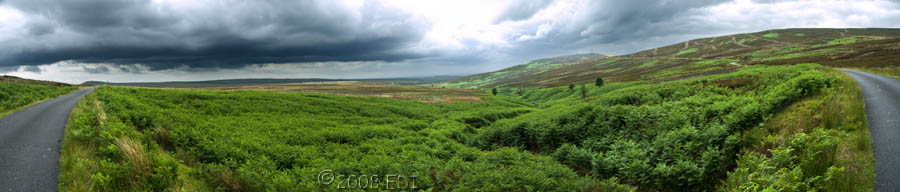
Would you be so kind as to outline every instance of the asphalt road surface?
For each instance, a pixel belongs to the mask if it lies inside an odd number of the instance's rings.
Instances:
[[[870,73],[851,70],[842,70],[856,80],[860,87],[864,97],[867,118],[871,136],[875,159],[876,191],[889,191],[891,192],[900,191],[900,80]]]
[[[30,106],[0,119],[0,191],[57,191],[58,177],[58,159],[60,146],[69,115],[77,101],[86,94],[92,92],[93,88],[75,91],[71,94]]]

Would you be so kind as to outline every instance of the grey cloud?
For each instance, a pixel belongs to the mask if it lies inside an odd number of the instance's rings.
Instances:
[[[505,8],[501,13],[495,20],[495,23],[498,23],[506,21],[516,21],[525,20],[530,18],[536,13],[541,10],[545,8],[554,2],[553,0],[515,0],[509,4],[512,4]]]
[[[775,3],[780,1],[776,0],[752,0],[753,1],[751,2],[764,4],[769,3]]]
[[[23,71],[36,73],[40,73],[43,71],[37,66],[22,66],[19,68]]]
[[[145,72],[139,65],[118,65],[117,67],[119,71],[127,73],[131,73],[138,74]]]
[[[0,66],[0,73],[4,73],[15,72],[17,71],[19,67],[17,66]]]
[[[46,22],[32,22],[32,23],[27,24],[26,29],[30,35],[35,36],[40,36],[54,33],[56,29],[56,26]]]
[[[169,69],[182,66],[193,68],[239,68],[250,64],[325,61],[399,61],[426,56],[406,50],[410,45],[419,41],[429,24],[422,19],[384,6],[376,2],[365,2],[360,10],[348,9],[334,1],[216,1],[201,9],[182,10],[169,7],[160,7],[147,0],[122,1],[118,0],[8,0],[7,4],[35,18],[43,18],[60,23],[59,27],[39,23],[29,24],[29,32],[34,35],[49,35],[53,41],[46,42],[34,37],[23,37],[0,47],[11,51],[0,54],[0,66],[25,65],[39,65],[69,60],[87,63],[110,63],[119,65],[142,64],[153,70]],[[59,33],[64,30],[73,33]]]
[[[38,65],[70,60],[74,63],[101,63],[111,71],[147,75],[169,69],[200,73],[228,71],[258,64],[311,62],[321,69],[323,65],[334,65],[335,70],[308,70],[341,75],[348,74],[357,69],[377,74],[400,73],[405,70],[456,74],[482,72],[521,63],[528,60],[591,51],[609,54],[625,54],[695,38],[821,23],[813,19],[791,20],[790,15],[762,20],[760,14],[781,14],[748,10],[735,18],[721,18],[705,9],[723,2],[715,0],[686,1],[670,0],[637,0],[537,1],[515,0],[491,21],[504,30],[501,37],[506,42],[502,46],[463,35],[450,37],[459,42],[458,47],[417,47],[431,42],[420,42],[431,24],[419,17],[381,5],[378,1],[365,1],[361,9],[347,9],[340,1],[236,0],[203,0],[185,1],[197,5],[177,7],[158,6],[151,0],[0,0],[4,7],[17,9],[27,16],[21,37],[7,38],[0,46],[0,72],[18,70],[17,65]],[[882,27],[897,27],[899,19],[880,17],[883,13],[816,7],[832,11],[837,17],[858,14],[879,20],[866,25]],[[534,16],[541,11],[554,11],[556,5],[563,6],[570,3],[579,4],[547,18]],[[377,72],[384,63],[403,63],[402,67]],[[354,66],[339,70],[341,62],[362,63],[367,67]],[[753,0],[762,4],[772,0]]]
[[[628,1],[606,0],[604,1],[590,1],[585,5],[580,5],[574,14],[576,18],[569,22],[538,22],[526,27],[523,35],[534,34],[541,24],[552,24],[552,30],[542,38],[523,42],[518,46],[517,55],[526,55],[549,56],[565,54],[570,54],[574,51],[611,44],[623,44],[647,39],[655,37],[662,37],[685,34],[695,34],[705,29],[690,25],[690,10],[713,6],[727,1],[714,0],[694,1],[654,1],[648,0]],[[602,47],[605,54],[622,54],[649,48],[645,46],[617,46],[613,47]],[[545,47],[552,47],[556,49],[549,50]]]
[[[672,23],[669,21],[678,21],[684,19],[685,14],[692,9],[701,8],[727,2],[719,0],[683,1],[677,1],[673,0],[665,1],[651,1],[647,0],[639,1],[621,1],[609,0],[596,3],[590,6],[596,11],[592,14],[588,24],[579,32],[579,36],[597,37],[597,43],[608,43],[620,41],[631,41],[637,38],[643,38],[653,36],[659,36],[671,33],[678,33],[688,29],[683,26],[660,26]]]
[[[82,67],[85,72],[95,74],[103,73],[107,73],[111,70],[108,67],[104,66],[84,66]]]
[[[173,17],[156,13],[149,6],[150,0],[41,0],[9,0],[11,5],[23,11],[42,15],[56,20],[80,31],[85,31],[106,30],[109,28],[126,27],[149,28],[161,27],[168,22],[175,21]]]

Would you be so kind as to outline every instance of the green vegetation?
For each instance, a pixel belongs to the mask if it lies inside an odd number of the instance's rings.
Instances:
[[[499,121],[488,127],[477,137],[475,145],[483,149],[496,149],[512,147],[539,153],[548,153],[562,163],[581,173],[603,178],[616,176],[626,183],[650,189],[691,190],[711,190],[725,175],[742,146],[741,132],[753,128],[778,109],[792,102],[831,86],[837,77],[824,73],[821,66],[804,64],[792,66],[770,67],[751,66],[732,73],[650,85],[630,87],[601,95],[588,104],[571,103],[554,105],[544,110],[525,114],[512,119]]]
[[[726,41],[723,41],[719,43],[718,42],[718,46],[722,46],[727,45],[733,42],[729,40],[724,40]]]
[[[642,68],[651,67],[655,65],[660,61],[658,60],[652,60],[645,62],[642,64],[638,66],[638,68]]]
[[[733,59],[713,59],[711,60],[706,60],[695,62],[693,66],[699,67],[704,66],[716,65],[721,64],[725,64],[733,62],[737,62],[739,60]]]
[[[680,51],[674,55],[672,56],[679,56],[685,54],[693,53],[698,51],[698,48],[689,48],[691,49],[687,49]]]
[[[194,91],[101,87],[77,106],[81,112],[73,117],[74,121],[68,128],[61,166],[63,178],[60,188],[75,191],[86,189],[106,191],[155,191],[188,188],[202,190],[213,189],[261,191],[301,191],[336,189],[337,185],[319,185],[314,175],[326,168],[342,174],[401,174],[418,176],[418,186],[424,189],[438,189],[503,191],[531,189],[545,191],[577,191],[606,187],[623,188],[612,181],[582,177],[549,157],[536,155],[510,148],[485,151],[466,145],[482,127],[490,126],[494,122],[534,110],[507,96],[489,97],[486,102],[460,103],[437,105],[411,101],[372,97],[352,97],[253,91]]]
[[[737,167],[728,173],[728,177],[723,183],[721,191],[808,191],[812,190],[831,191],[871,191],[874,186],[874,162],[861,92],[853,80],[841,72],[831,72],[843,78],[832,87],[823,89],[821,93],[793,104],[771,118],[763,125],[744,132],[748,147],[742,150]]]
[[[733,73],[655,84],[615,83],[590,89],[582,84],[580,92],[551,89],[498,91],[498,96],[485,98],[486,102],[463,102],[451,104],[425,104],[420,102],[372,97],[353,97],[250,91],[195,91],[101,87],[80,103],[66,134],[61,161],[61,189],[124,190],[128,191],[194,189],[302,191],[333,189],[336,185],[319,185],[314,175],[326,168],[344,174],[400,174],[417,175],[421,189],[512,191],[531,189],[543,191],[602,190],[614,188],[632,189],[618,182],[650,189],[714,189],[718,181],[725,178],[745,142],[742,132],[753,128],[780,107],[831,86],[836,80],[817,64],[772,67],[750,66]]]
[[[688,71],[684,68],[677,68],[675,69],[671,69],[664,71],[663,71],[653,74],[647,76],[651,78],[656,78],[669,76],[687,73]]]
[[[699,74],[707,72],[722,69],[724,68],[720,66],[715,66],[713,67],[708,67],[700,69],[694,70],[688,70],[684,68],[680,68],[672,69],[653,74],[646,76],[649,78],[660,78],[672,76],[688,75],[693,74]]]
[[[601,65],[608,63],[615,62],[615,59],[601,60],[607,58],[605,55],[592,53],[586,54],[578,54],[549,58],[535,60],[519,65],[488,73],[484,73],[466,77],[440,84],[442,86],[462,88],[487,88],[497,86],[505,86],[501,80],[509,80],[524,76],[544,73],[553,70],[577,64],[586,63],[597,61],[604,61],[595,65]]]
[[[846,37],[844,38],[840,38],[829,41],[825,43],[813,45],[809,47],[811,48],[814,48],[830,46],[846,44],[854,43],[857,42],[858,39],[854,37]]]
[[[817,50],[798,53],[795,53],[781,56],[771,57],[762,59],[762,61],[770,61],[787,59],[817,55],[847,50],[844,48],[830,48],[828,49],[821,49]]]
[[[618,71],[622,69],[621,67],[617,67],[613,68],[602,70],[602,72],[608,73]]]
[[[621,59],[622,58],[609,58],[611,59],[606,59],[605,61],[597,63],[596,66],[600,66],[612,63],[617,61]]]
[[[793,52],[804,50],[806,48],[800,47],[792,47],[790,48],[784,48],[775,50],[761,51],[755,52],[750,55],[750,56],[755,58],[764,57],[771,55],[778,55]]]
[[[885,67],[880,67],[861,68],[857,68],[855,69],[860,70],[878,74],[900,79],[900,66],[883,66]]]
[[[769,33],[765,34],[764,33],[763,37],[768,38],[778,38],[779,36],[779,34],[774,32]]]
[[[682,50],[681,44],[615,57],[562,57],[538,60],[498,71],[463,78],[440,85],[479,88],[448,90],[472,99],[453,102],[430,102],[421,99],[448,93],[430,89],[397,87],[375,93],[358,93],[337,86],[328,90],[271,92],[253,91],[197,91],[102,87],[86,97],[73,112],[60,155],[60,189],[64,191],[339,191],[336,185],[321,185],[315,176],[326,168],[338,174],[418,175],[417,185],[421,191],[868,191],[874,189],[873,159],[860,91],[849,77],[817,64],[764,65],[810,60],[834,67],[846,62],[873,71],[872,61],[892,62],[897,41],[850,38],[803,28],[773,31],[780,44],[746,37],[740,43],[756,42],[749,46],[728,45],[733,41],[715,37],[708,42],[720,41],[718,50],[694,48]],[[380,98],[391,93],[430,92],[412,97]],[[900,74],[887,64],[879,72]],[[677,57],[684,54],[701,55],[712,59]],[[741,67],[722,64],[741,60]],[[657,53],[677,53],[670,57],[658,57]],[[264,87],[250,90],[284,90]]]
[[[581,97],[582,99],[586,99],[587,97],[587,87],[586,85],[582,85],[580,91],[581,93]]]
[[[40,85],[19,83],[0,82],[0,118],[23,107],[27,106],[36,102],[66,94],[76,89],[77,87],[67,86]]]

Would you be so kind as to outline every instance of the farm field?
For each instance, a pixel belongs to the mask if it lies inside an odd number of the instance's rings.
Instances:
[[[542,89],[500,89],[497,95],[477,95],[482,100],[436,103],[369,96],[337,96],[297,91],[225,91],[100,87],[77,106],[65,136],[60,163],[60,189],[66,191],[100,190],[253,191],[281,191],[340,190],[341,184],[322,185],[319,176],[323,171],[334,174],[401,175],[415,177],[416,190],[559,191],[693,189],[716,190],[746,189],[751,186],[781,190],[789,189],[808,190],[852,189],[870,177],[852,177],[871,169],[866,163],[849,165],[834,151],[851,142],[852,130],[826,127],[796,131],[794,135],[778,135],[775,129],[766,129],[764,125],[779,110],[810,96],[829,95],[846,82],[829,68],[813,64],[783,66],[746,66],[729,73],[662,82],[627,82]],[[760,145],[787,152],[773,160],[753,153]],[[861,157],[871,156],[871,150],[853,148],[852,154]],[[787,143],[771,141],[773,136],[799,141]],[[335,86],[326,84],[317,87],[335,92]],[[834,160],[809,161],[811,157]],[[819,143],[822,138],[832,142]]]

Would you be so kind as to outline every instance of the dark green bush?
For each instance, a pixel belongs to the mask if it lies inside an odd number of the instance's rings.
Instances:
[[[590,164],[593,175],[603,178],[612,177],[621,178],[623,182],[653,189],[700,190],[712,190],[718,180],[725,177],[729,167],[733,167],[738,152],[741,146],[740,135],[742,131],[756,126],[777,109],[828,86],[837,78],[823,74],[821,66],[807,64],[791,66],[763,67],[748,67],[733,73],[644,86],[637,86],[616,90],[600,96],[590,105],[574,105],[569,107],[574,109],[559,113],[546,113],[541,122],[531,118],[516,118],[484,128],[477,138],[477,146],[488,149],[510,146],[537,152],[545,151],[562,163],[576,170],[585,170],[583,155],[571,156],[581,149],[589,149],[594,156]],[[813,173],[820,175],[829,167],[817,167]],[[754,86],[735,86],[735,83],[748,83]]]

